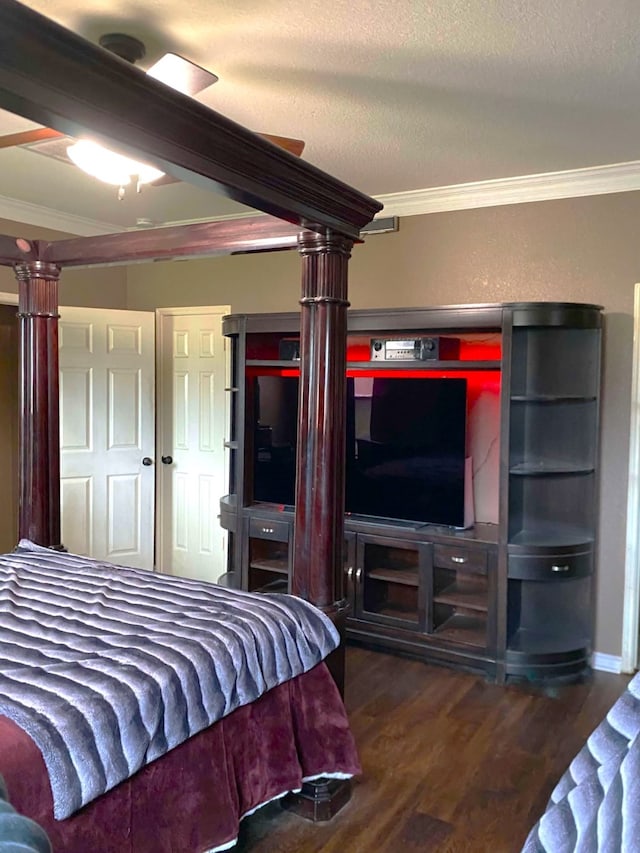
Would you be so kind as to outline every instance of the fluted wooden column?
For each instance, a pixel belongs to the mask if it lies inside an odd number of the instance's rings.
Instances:
[[[301,356],[295,530],[292,592],[327,610],[338,607],[343,599],[342,572],[344,530],[344,480],[346,391],[346,344],[347,272],[352,242],[338,235],[303,234],[298,242],[303,261],[300,352]]]
[[[299,247],[303,265],[302,282],[300,348],[301,352],[296,501],[292,592],[320,607],[339,624],[344,612],[343,577],[346,380],[347,271],[352,241],[337,234],[306,234],[300,236]],[[334,672],[339,685],[342,677]]]
[[[352,241],[341,236],[330,234],[303,234],[298,241],[303,264],[301,308],[300,369],[300,389],[296,481],[294,548],[292,592],[318,606],[332,619],[341,636],[341,644],[327,659],[327,664],[340,692],[344,696],[344,626],[346,611],[343,588],[346,383],[347,272]],[[283,803],[286,808],[315,821],[330,820],[350,798],[351,789],[350,780],[320,779],[304,783],[300,792],[288,795]]]
[[[37,260],[18,264],[14,267],[19,285],[20,356],[20,391],[21,409],[20,432],[20,475],[19,538],[28,538],[44,546],[61,549],[60,509],[59,389],[58,360],[58,284],[60,270],[56,265]]]

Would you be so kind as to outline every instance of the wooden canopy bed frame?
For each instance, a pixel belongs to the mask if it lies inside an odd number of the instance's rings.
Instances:
[[[298,248],[302,264],[300,367],[300,433],[298,443],[296,510],[292,592],[319,607],[341,631],[345,606],[342,590],[343,495],[344,487],[343,446],[345,428],[343,406],[323,406],[323,399],[339,400],[345,393],[347,270],[351,247],[382,205],[186,96],[172,90],[116,56],[74,34],[14,0],[4,0],[0,9],[0,108],[76,138],[85,133],[132,156],[149,161],[171,176],[214,190],[262,213],[254,217],[50,242],[0,235],[0,264],[14,268],[18,280],[21,386],[19,536],[50,549],[64,550],[60,526],[59,394],[58,382],[58,280],[65,267],[98,265]],[[343,644],[327,661],[339,688],[344,684]]]

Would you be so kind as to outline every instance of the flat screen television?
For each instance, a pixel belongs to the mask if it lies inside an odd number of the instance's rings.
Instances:
[[[459,527],[465,524],[465,467],[467,395],[466,378],[381,377],[354,380],[354,446],[347,454],[346,511],[355,514]]]
[[[360,377],[347,381],[346,497],[345,506],[347,513],[397,520],[462,527],[464,522],[466,422],[466,380],[454,378]],[[295,500],[295,480],[298,398],[298,378],[275,376],[254,377],[254,414],[253,501],[293,506]]]

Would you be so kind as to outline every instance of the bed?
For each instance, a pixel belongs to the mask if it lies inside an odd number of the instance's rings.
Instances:
[[[217,254],[297,248],[301,256],[300,423],[298,450],[292,592],[322,610],[342,637],[345,609],[342,574],[345,412],[341,406],[324,407],[323,399],[344,399],[348,259],[361,231],[382,205],[197,102],[174,91],[130,65],[13,0],[4,0],[0,9],[0,107],[75,138],[85,133],[134,157],[151,162],[171,176],[221,193],[260,212],[256,217],[57,241],[29,241],[17,235],[0,235],[0,263],[16,270],[19,298],[21,403],[19,537],[54,551],[62,551],[59,496],[58,335],[58,281],[65,268]],[[211,769],[202,789],[191,793],[192,809],[180,803],[193,822],[179,821],[182,841],[175,846],[175,789],[185,786],[182,768],[200,761],[222,743],[226,764],[244,765],[246,773],[233,774],[231,804],[220,809],[231,816],[231,825],[213,843],[230,843],[239,814],[325,770],[335,743],[332,724],[344,725],[343,708],[328,698],[327,666],[340,690],[343,682],[343,643],[323,663],[279,686],[199,733],[69,818],[53,823],[39,769],[33,766],[33,750],[12,721],[2,720],[2,752],[14,805],[36,815],[64,850],[75,849],[66,834],[89,813],[88,825],[122,835],[109,849],[143,849],[149,824],[163,841],[154,840],[154,850],[199,850],[211,842],[210,822]],[[299,768],[283,773],[268,758],[265,783],[253,788],[255,743],[244,715],[249,715],[258,730],[268,731],[274,712],[271,702],[288,702],[292,724],[286,742],[296,745]],[[136,784],[140,777],[147,792],[152,783],[166,795],[145,803]],[[233,727],[233,744],[251,741],[229,757],[229,746],[218,730]],[[357,767],[352,752],[341,765],[346,775]],[[85,836],[78,849],[89,850]],[[30,799],[40,790],[38,805]]]
[[[340,640],[331,621],[316,608],[293,596],[244,593],[202,582],[184,580],[56,552],[23,540],[14,552],[0,557],[0,773],[10,789],[13,806],[46,829],[56,849],[79,853],[92,850],[155,851],[224,849],[237,838],[239,819],[262,804],[300,787],[313,777],[348,778],[358,771],[357,755],[337,688],[323,662]]]
[[[532,829],[521,853],[635,853],[640,847],[640,801],[638,781],[640,777],[640,673],[637,673],[601,723],[590,736],[554,789],[544,814]]]

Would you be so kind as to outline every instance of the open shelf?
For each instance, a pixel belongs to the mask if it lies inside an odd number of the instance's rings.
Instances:
[[[367,578],[391,583],[417,587],[419,584],[419,574],[417,569],[395,569],[380,568],[367,571]]]
[[[528,548],[534,546],[551,550],[558,548],[592,546],[594,541],[593,529],[585,527],[579,527],[569,524],[542,522],[535,524],[529,518],[527,527],[523,527],[512,535],[509,540],[509,546]]]
[[[288,583],[286,578],[279,578],[277,579],[266,582],[263,586],[254,588],[252,591],[259,592],[264,594],[269,593],[282,593],[286,594],[288,591]]]
[[[299,370],[300,364],[299,360],[267,359],[249,359],[245,362],[247,367],[281,368],[286,368]]]
[[[488,361],[468,360],[459,359],[454,361],[392,360],[361,361],[347,362],[347,371],[353,370],[372,371],[388,371],[413,369],[417,372],[435,370],[439,371],[468,370],[489,370],[500,371],[502,362],[493,360]]]
[[[455,612],[447,619],[435,628],[433,633],[443,639],[459,643],[481,647],[486,647],[487,629],[487,619],[476,614]]]
[[[515,394],[510,397],[511,402],[519,402],[539,404],[569,403],[580,402],[595,402],[597,398],[593,395],[549,394]]]
[[[589,647],[589,640],[587,636],[560,630],[556,626],[555,631],[546,626],[537,630],[521,628],[514,633],[508,640],[507,651],[512,657],[519,654],[524,655],[545,655],[564,654],[580,649]]]
[[[259,569],[275,573],[286,575],[288,574],[288,564],[287,560],[284,556],[283,558],[265,559],[253,559],[250,563],[250,569]]]
[[[404,607],[400,604],[390,602],[380,607],[375,612],[376,615],[395,619],[400,619],[415,625],[417,621],[417,616],[416,611],[410,608]]]
[[[438,603],[447,604],[481,612],[488,613],[487,583],[483,580],[469,583],[456,581],[433,596],[433,602]]]
[[[509,470],[509,474],[517,476],[530,476],[581,475],[593,473],[595,469],[593,465],[581,467],[566,462],[550,460],[533,463],[519,463],[512,466]]]

